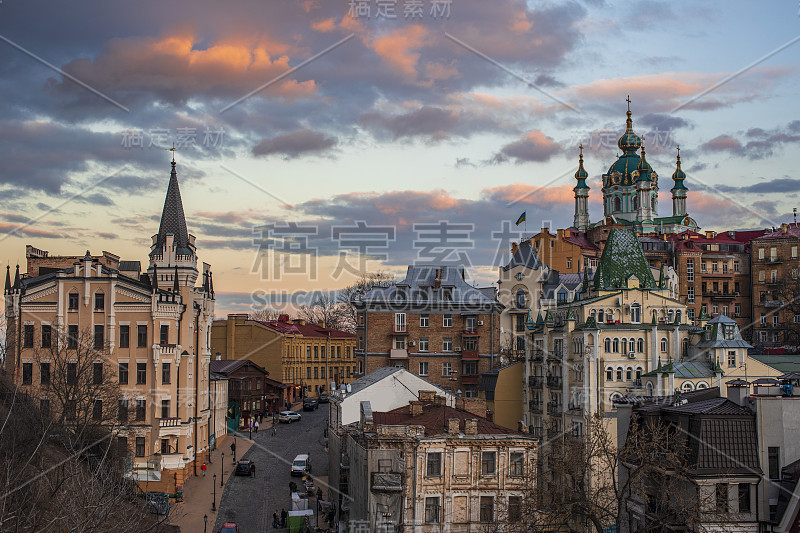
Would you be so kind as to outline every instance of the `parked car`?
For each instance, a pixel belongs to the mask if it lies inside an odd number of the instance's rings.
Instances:
[[[235,471],[235,475],[245,475],[255,477],[255,465],[253,461],[249,460],[241,460],[237,463]]]
[[[329,403],[329,398],[327,394],[321,393],[323,394],[320,394],[318,399],[319,403]]]
[[[279,413],[278,419],[280,423],[290,423],[301,420],[301,416],[299,413],[292,411],[283,411]]]
[[[240,529],[238,527],[236,523],[231,522],[227,522],[223,524],[218,533],[240,533]]]
[[[319,405],[318,400],[314,398],[306,398],[303,402],[303,410],[308,411],[312,411],[318,409]]]
[[[291,466],[291,476],[301,476],[305,474],[309,474],[311,471],[311,467],[310,458],[308,454],[298,454],[294,459]]]

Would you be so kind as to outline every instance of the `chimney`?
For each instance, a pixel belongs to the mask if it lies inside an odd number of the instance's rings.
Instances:
[[[441,286],[442,276],[442,269],[440,268],[436,268],[435,271],[435,279],[434,290],[438,290]]]
[[[319,323],[319,327],[324,328],[326,327],[326,323],[325,320],[321,320]]]
[[[465,435],[478,435],[478,419],[467,419],[465,422]]]
[[[485,418],[487,415],[486,401],[484,399],[475,397],[470,398],[462,397],[458,397],[456,400],[456,408],[471,413],[471,414]]]
[[[434,403],[436,394],[435,391],[429,390],[419,390],[418,395],[419,401],[425,403]]]
[[[449,418],[447,421],[447,431],[448,435],[458,435],[460,431],[460,420],[457,418]]]
[[[746,399],[749,395],[749,383],[741,379],[736,379],[726,383],[727,388],[727,392],[726,394],[728,399],[740,406],[746,406]]]
[[[519,247],[517,243],[516,242],[512,242],[511,245],[511,253],[512,255],[516,253]]]
[[[411,416],[417,416],[423,414],[423,402],[417,400],[413,400],[409,402],[410,406],[410,412],[409,410]]]
[[[783,234],[786,234],[788,231],[788,224],[784,223],[781,226],[781,230]]]

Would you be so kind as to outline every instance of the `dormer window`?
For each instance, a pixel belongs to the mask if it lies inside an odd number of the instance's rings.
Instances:
[[[451,287],[443,287],[442,290],[442,299],[445,301],[452,301],[453,299],[453,288]]]
[[[395,298],[398,301],[406,300],[406,292],[405,288],[401,287],[397,287],[396,291]]]
[[[727,325],[727,324],[723,326],[723,331],[724,339],[727,340],[734,340],[734,329],[735,329],[733,325]]]

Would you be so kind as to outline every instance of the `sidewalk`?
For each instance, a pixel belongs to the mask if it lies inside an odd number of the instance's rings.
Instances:
[[[226,435],[217,442],[217,449],[211,455],[213,463],[207,463],[207,471],[205,477],[201,475],[198,466],[198,476],[189,478],[184,485],[184,502],[176,504],[170,515],[169,523],[180,527],[181,532],[192,533],[199,533],[203,531],[204,525],[203,515],[208,515],[208,524],[207,533],[211,533],[215,522],[217,513],[212,511],[212,500],[216,489],[216,503],[218,508],[224,488],[220,486],[220,481],[227,483],[228,478],[233,474],[235,466],[232,462],[230,446],[234,439],[232,435]],[[236,437],[236,456],[240,459],[249,449],[253,443],[246,438]],[[217,474],[216,486],[213,486],[214,481],[213,474]],[[266,428],[272,425],[265,422],[262,427]],[[225,453],[224,464],[222,458]]]

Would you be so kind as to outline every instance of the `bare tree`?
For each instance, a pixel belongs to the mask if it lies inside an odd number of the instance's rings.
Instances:
[[[782,344],[794,353],[800,353],[800,322],[795,321],[794,317],[800,315],[800,276],[796,270],[789,276],[784,274],[779,283],[772,284],[768,295],[764,295],[761,297],[771,302],[762,301],[761,305],[775,305],[774,312],[779,318],[779,322],[783,335]],[[752,336],[752,327],[748,327],[747,335]],[[768,316],[768,323],[773,324],[773,318]]]
[[[249,313],[248,318],[252,320],[268,322],[278,320],[280,315],[287,314],[277,309],[263,308],[262,309],[254,310]]]
[[[368,273],[364,274],[354,283],[339,291],[337,295],[337,301],[341,306],[341,329],[353,333],[355,332],[357,324],[357,311],[353,302],[364,296],[371,289],[377,287],[386,287],[390,286],[394,283],[393,278],[390,274],[382,271],[372,273]]]
[[[344,305],[336,300],[335,296],[328,293],[320,293],[314,300],[311,306],[304,305],[299,308],[298,312],[298,316],[308,322],[320,324],[324,323],[326,327],[336,329],[342,329],[345,325],[345,312]]]

